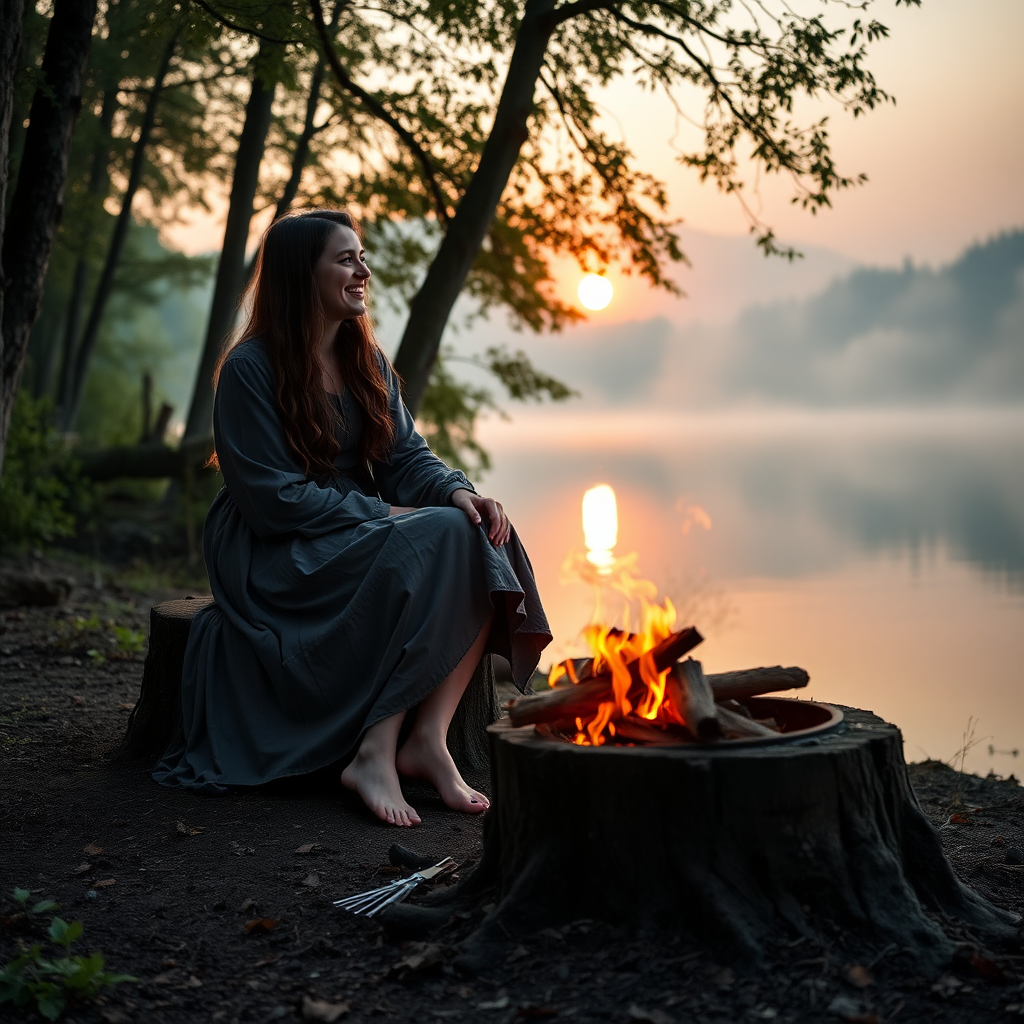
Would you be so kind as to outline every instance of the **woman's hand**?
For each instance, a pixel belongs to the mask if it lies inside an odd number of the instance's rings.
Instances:
[[[388,517],[391,517],[415,511],[417,511],[417,507],[411,507],[392,505],[389,508]]]
[[[488,538],[494,547],[501,547],[509,540],[511,527],[500,503],[490,498],[483,497],[463,488],[454,490],[450,498],[451,504],[463,510],[473,523],[481,524],[486,519]]]

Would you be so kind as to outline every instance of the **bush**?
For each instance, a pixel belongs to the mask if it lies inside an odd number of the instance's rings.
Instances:
[[[55,539],[74,535],[78,515],[85,513],[90,505],[90,488],[79,472],[73,453],[51,424],[51,403],[46,399],[34,400],[24,391],[19,394],[12,415],[0,487],[0,542],[6,548],[18,550],[52,543]]]

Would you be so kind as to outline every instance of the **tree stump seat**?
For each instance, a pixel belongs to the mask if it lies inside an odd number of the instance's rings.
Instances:
[[[184,657],[192,621],[198,612],[213,603],[212,597],[195,597],[163,602],[151,608],[149,646],[138,700],[129,718],[118,753],[127,759],[153,766],[182,733],[180,694]],[[489,766],[489,745],[485,729],[500,717],[501,711],[495,689],[492,659],[486,655],[478,667],[459,705],[448,732],[448,747],[461,770],[483,770]]]
[[[515,729],[507,718],[491,726],[491,806],[485,819],[482,857],[474,871],[453,887],[436,890],[413,905],[388,907],[380,919],[396,937],[424,938],[445,927],[455,913],[493,908],[462,946],[460,966],[475,971],[502,960],[518,937],[583,918],[598,918],[626,926],[664,926],[725,948],[741,963],[759,963],[771,936],[814,938],[829,923],[911,952],[925,971],[938,971],[954,952],[958,925],[996,942],[1011,941],[1020,918],[990,904],[958,879],[909,784],[899,729],[867,711],[845,708],[847,729],[810,741],[769,746],[589,747],[547,739],[530,726]]]

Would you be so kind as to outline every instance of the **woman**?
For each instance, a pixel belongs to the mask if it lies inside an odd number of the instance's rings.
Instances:
[[[352,756],[340,779],[385,822],[408,827],[421,821],[400,790],[399,774],[428,780],[451,808],[472,813],[487,809],[487,799],[463,781],[446,747],[447,726],[483,653],[506,656],[522,689],[551,638],[526,554],[497,501],[477,495],[463,473],[451,470],[430,452],[401,400],[396,376],[375,342],[365,304],[369,272],[353,219],[343,212],[317,211],[285,217],[267,231],[250,291],[251,311],[240,344],[229,350],[218,367],[213,431],[224,484],[205,521],[204,551],[215,603],[196,615],[189,638],[181,686],[185,746],[168,754],[153,775],[159,782],[213,792],[310,772]]]

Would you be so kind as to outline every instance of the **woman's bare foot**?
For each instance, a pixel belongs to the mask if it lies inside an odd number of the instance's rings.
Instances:
[[[398,752],[396,759],[397,772],[402,775],[428,781],[435,787],[445,804],[450,808],[468,813],[481,813],[490,806],[487,797],[471,788],[462,778],[444,742],[422,737],[414,731]]]
[[[345,787],[357,793],[369,809],[383,821],[402,827],[407,827],[420,824],[421,820],[417,813],[404,799],[395,765],[386,758],[363,754],[362,749],[342,772],[341,781]]]

